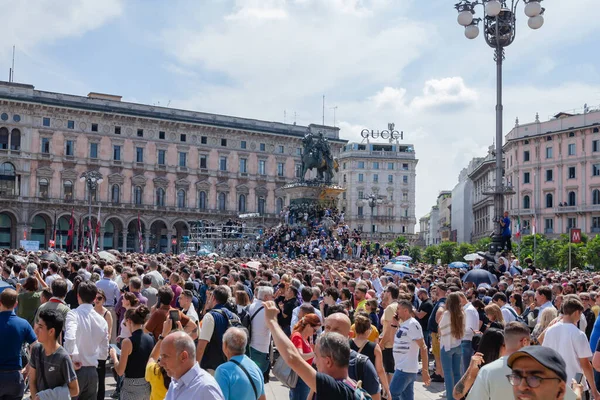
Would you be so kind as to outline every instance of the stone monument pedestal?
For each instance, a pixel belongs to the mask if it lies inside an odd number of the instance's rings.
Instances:
[[[337,207],[337,202],[339,195],[346,190],[334,184],[314,181],[290,183],[281,189],[289,196],[290,202],[290,212],[296,215],[298,221],[300,214],[307,213],[312,216],[324,208],[332,208]]]

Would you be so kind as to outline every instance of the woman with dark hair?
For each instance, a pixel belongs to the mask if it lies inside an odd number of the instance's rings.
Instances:
[[[303,359],[311,366],[315,355],[311,341],[321,324],[319,317],[315,314],[310,313],[306,315],[299,320],[294,327],[290,339]],[[290,389],[290,400],[306,400],[309,394],[310,389],[304,381],[299,377],[295,388]]]
[[[517,293],[512,293],[509,300],[511,305],[517,314],[517,315],[521,315],[522,314],[524,310],[522,298],[521,294]]]
[[[18,299],[17,316],[26,319],[33,328],[34,322],[36,311],[41,303],[40,297],[41,291],[39,291],[39,280],[32,276],[28,276],[22,286],[23,291],[18,294]]]
[[[134,309],[128,309],[125,314],[125,323],[132,336],[128,338],[124,339],[121,345],[121,353],[119,359],[114,348],[110,348],[110,356],[114,364],[114,370],[120,376],[124,376],[123,382],[120,393],[120,400],[149,400],[151,388],[149,383],[145,379],[146,366],[154,346],[154,342],[151,336],[143,332],[143,326],[148,318],[150,311],[146,306],[142,305]]]
[[[83,282],[83,277],[80,275],[76,275],[74,279],[73,280],[73,285],[72,289],[68,292],[65,298],[65,302],[69,307],[71,310],[76,309],[79,305],[77,297],[77,293],[79,285]]]
[[[504,333],[501,329],[489,328],[481,337],[478,344],[477,351],[473,356],[467,370],[459,382],[455,386],[453,392],[453,398],[458,400],[466,397],[474,383],[479,372],[482,367],[500,358],[505,352]],[[475,339],[472,344],[475,346]]]
[[[443,314],[439,324],[440,346],[442,367],[444,374],[446,392],[449,398],[454,387],[458,382],[461,376],[461,368],[462,364],[461,359],[461,340],[464,335],[465,325],[465,315],[461,305],[459,293],[454,292],[448,295],[446,303],[446,310]]]
[[[146,364],[145,375],[145,379],[151,386],[150,400],[161,400],[165,399],[171,380],[166,371],[160,364],[160,350],[162,341],[172,330],[172,322],[168,317],[163,324],[161,336],[160,334]],[[181,330],[183,329],[180,321],[177,321],[177,330]]]
[[[102,289],[98,289],[97,295],[95,300],[93,304],[94,306],[94,310],[104,318],[107,323],[109,332],[112,332],[112,327],[113,321],[111,313],[107,310],[104,306],[106,299],[106,295]],[[98,360],[97,375],[98,373],[98,385],[97,400],[103,400],[105,397],[105,386],[106,364],[106,359],[102,360]]]

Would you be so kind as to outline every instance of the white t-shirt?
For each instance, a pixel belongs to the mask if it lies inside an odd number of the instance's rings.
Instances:
[[[418,358],[419,347],[415,340],[423,339],[423,334],[421,326],[415,318],[410,318],[399,327],[395,335],[394,341],[393,352],[395,364],[395,369],[408,373],[417,373],[419,369]]]
[[[463,308],[465,315],[465,331],[462,340],[469,341],[473,340],[474,332],[479,330],[479,315],[476,309],[471,303],[467,303]]]
[[[448,351],[452,349],[461,345],[461,340],[454,337],[451,332],[451,324],[450,313],[445,310],[439,324],[438,332],[440,336],[440,347],[446,351]]]
[[[510,306],[511,305],[506,304],[505,305],[501,307],[501,312],[503,316],[505,324],[505,325],[509,323],[509,322],[513,322],[517,320],[516,314],[517,315],[516,311]]]
[[[588,341],[586,335],[577,328],[577,326],[571,323],[558,322],[547,330],[543,343],[544,346],[551,348],[558,352],[563,358],[566,364],[567,382],[571,382],[577,372],[583,373],[579,360],[583,358],[591,358],[593,355]]]
[[[199,335],[198,339],[203,340],[210,342],[215,326],[214,318],[210,312],[207,312],[201,322],[201,326]]]
[[[248,311],[249,315],[251,316],[255,315],[251,323],[252,325],[252,335],[250,341],[250,346],[256,350],[263,353],[268,353],[271,338],[271,334],[266,324],[264,308],[257,313],[257,310],[264,305],[262,301],[255,299],[253,303],[249,306]]]

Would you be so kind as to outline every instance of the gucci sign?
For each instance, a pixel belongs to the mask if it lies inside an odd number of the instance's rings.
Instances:
[[[361,136],[364,138],[380,139],[379,138],[386,140],[389,139],[395,140],[399,139],[403,140],[403,132],[391,129],[392,130],[383,130],[381,131],[377,130],[373,130],[363,129],[361,132]]]

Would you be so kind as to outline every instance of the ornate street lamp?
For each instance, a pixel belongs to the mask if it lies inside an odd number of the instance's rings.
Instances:
[[[493,240],[489,250],[493,253],[501,250],[502,237],[502,228],[499,223],[503,219],[504,201],[504,195],[514,194],[513,188],[505,185],[503,181],[502,118],[503,114],[502,95],[502,66],[504,58],[504,48],[510,45],[514,41],[516,33],[516,10],[520,0],[462,0],[454,6],[458,12],[458,23],[465,27],[465,36],[469,39],[474,39],[480,34],[479,23],[483,20],[483,32],[486,43],[495,50],[494,54],[497,70],[496,140],[496,180],[495,185],[488,188],[483,194],[494,196],[494,218],[495,224]],[[525,4],[525,13],[529,18],[528,24],[531,29],[540,29],[544,22],[543,14],[545,10],[540,4],[542,0],[523,0]],[[484,18],[475,18],[475,8],[479,5],[483,6]]]
[[[91,219],[92,213],[92,191],[97,189],[99,185],[103,182],[103,178],[102,174],[98,171],[87,171],[80,176],[80,182],[86,182],[88,190],[88,219]],[[92,246],[91,239],[91,232],[89,232],[90,242],[89,246]],[[90,253],[91,252],[96,249],[90,249]],[[91,226],[91,221],[88,225]],[[96,222],[99,223],[99,221]]]
[[[374,215],[374,208],[380,204],[382,204],[383,200],[377,195],[373,193],[372,193],[363,199],[363,203],[367,204],[370,207],[371,211],[370,217],[371,223],[371,238],[375,232],[374,231],[373,217]]]

